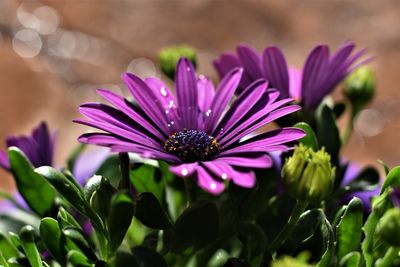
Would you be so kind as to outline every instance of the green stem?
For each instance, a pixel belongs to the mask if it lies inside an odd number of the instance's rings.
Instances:
[[[276,253],[276,250],[280,248],[285,241],[286,241],[293,230],[301,215],[305,210],[308,205],[308,201],[297,201],[297,202],[291,214],[287,223],[281,231],[272,242],[269,247],[270,252],[273,257]]]
[[[398,257],[400,248],[396,247],[390,247],[385,254],[381,261],[378,262],[377,267],[389,267],[393,266],[393,261]]]
[[[191,182],[189,177],[186,177],[184,180],[185,189],[186,193],[187,201],[187,207],[190,206],[191,203],[193,203],[194,199],[192,192],[192,187]]]
[[[352,134],[354,127],[354,120],[357,114],[359,113],[360,109],[360,108],[353,106],[351,108],[351,114],[345,129],[343,134],[342,135],[342,145],[345,145],[349,140]]]
[[[119,185],[119,189],[128,189],[129,191],[130,183],[130,177],[129,173],[130,169],[130,164],[129,157],[128,153],[119,153],[120,164],[121,176],[121,180]]]

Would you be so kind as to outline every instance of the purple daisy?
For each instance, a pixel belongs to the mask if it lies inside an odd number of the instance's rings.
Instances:
[[[270,82],[270,85],[279,90],[281,98],[285,98],[292,97],[300,101],[305,109],[312,109],[318,106],[322,99],[332,91],[348,74],[361,65],[367,63],[371,58],[359,61],[361,57],[365,54],[365,49],[352,53],[356,45],[351,42],[345,42],[341,46],[331,57],[328,45],[317,45],[310,53],[302,69],[289,67],[281,50],[275,46],[266,47],[261,55],[255,49],[248,45],[238,45],[236,54],[228,52],[223,54],[213,62],[216,70],[221,78],[234,68],[243,67],[244,71],[242,79],[240,83],[239,89],[243,89],[257,79],[264,78]]]
[[[103,89],[99,89],[98,93],[115,107],[98,103],[88,103],[81,106],[79,111],[88,118],[75,120],[75,122],[96,128],[104,132],[87,133],[79,137],[80,142],[110,147],[114,152],[133,152],[149,158],[164,160],[172,164],[171,171],[179,177],[195,176],[199,186],[212,194],[220,194],[224,189],[226,181],[231,181],[237,185],[249,188],[255,185],[255,175],[251,168],[266,168],[272,166],[272,161],[267,152],[288,150],[287,142],[294,141],[304,136],[304,132],[296,128],[283,128],[246,138],[254,131],[272,121],[300,109],[298,105],[287,105],[292,99],[278,100],[279,92],[274,89],[268,89],[268,81],[258,80],[251,84],[228,106],[233,97],[242,75],[242,69],[238,68],[231,71],[224,77],[216,90],[210,80],[201,75],[197,78],[192,64],[187,59],[181,58],[177,64],[176,79],[176,99],[165,83],[155,77],[143,80],[131,73],[125,73],[122,77],[138,105],[133,104],[123,97]]]

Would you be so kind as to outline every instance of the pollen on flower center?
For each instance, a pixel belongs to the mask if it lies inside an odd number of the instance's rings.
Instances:
[[[202,131],[198,130],[189,130],[185,129],[185,130],[177,132],[173,134],[165,141],[164,146],[164,150],[169,153],[173,154],[179,157],[182,161],[187,162],[192,162],[200,160],[208,160],[217,155],[220,149],[220,146],[214,137],[210,136],[206,133]]]

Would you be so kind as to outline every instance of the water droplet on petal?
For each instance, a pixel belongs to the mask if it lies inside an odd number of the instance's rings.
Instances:
[[[224,172],[221,176],[222,179],[225,180],[228,178],[228,175],[225,173]]]
[[[184,170],[183,168],[181,172],[183,176],[187,176],[188,175],[188,171],[185,167]]]
[[[221,128],[219,132],[219,133],[221,136],[224,132],[224,128]]]
[[[174,105],[174,101],[172,100],[170,100],[169,104],[169,108],[172,108]]]
[[[167,96],[167,92],[165,87],[163,85],[160,89],[160,93],[164,96],[166,97]]]
[[[212,111],[211,109],[208,109],[206,113],[206,116],[209,117]]]
[[[212,182],[210,185],[211,190],[215,190],[217,186],[215,182]]]
[[[187,71],[190,72],[192,70],[188,67],[187,66]]]

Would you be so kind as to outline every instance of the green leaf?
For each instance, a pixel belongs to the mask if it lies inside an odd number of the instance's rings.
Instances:
[[[80,225],[71,214],[66,211],[63,207],[60,207],[59,211],[57,215],[57,219],[59,226],[61,229],[66,227],[68,226],[72,226],[80,230],[82,230],[81,226]]]
[[[358,252],[351,252],[343,257],[340,261],[339,265],[345,267],[359,267],[361,262],[361,254]]]
[[[42,216],[49,214],[53,206],[54,201],[57,194],[53,187],[51,187],[45,179],[41,176],[37,174],[33,171],[33,167],[29,161],[25,156],[22,151],[15,147],[11,147],[8,151],[8,155],[10,163],[11,170],[15,179],[18,190],[32,210],[39,215]]]
[[[47,217],[41,220],[40,226],[39,231],[40,229],[40,235],[43,243],[45,247],[52,256],[60,263],[64,263],[64,259],[62,256],[60,249],[61,230],[60,230],[58,222],[55,219]]]
[[[217,207],[212,201],[202,200],[195,203],[186,209],[176,222],[174,228],[174,234],[172,246],[173,251],[178,252],[193,245],[196,249],[206,246],[217,238],[219,233],[219,220]]]
[[[306,134],[306,136],[301,139],[298,141],[308,147],[312,148],[315,151],[319,150],[317,149],[319,148],[317,139],[313,130],[310,125],[304,122],[299,122],[294,125],[294,127],[300,128],[304,130]]]
[[[171,222],[158,200],[152,193],[148,192],[144,192],[139,195],[136,200],[136,210],[135,217],[146,226],[155,229],[167,229],[172,227]]]
[[[86,256],[79,251],[75,250],[72,250],[68,252],[67,256],[67,260],[72,266],[81,267],[90,267],[95,266]]]
[[[294,252],[305,242],[312,238],[316,230],[319,229],[325,218],[323,211],[319,209],[312,209],[314,210],[309,210],[303,213],[300,217],[289,239],[285,242],[285,247],[290,249],[290,251]]]
[[[99,231],[105,234],[105,232],[102,221],[99,217],[93,210],[85,199],[82,190],[79,188],[67,178],[60,172],[58,172],[55,168],[45,166],[35,169],[35,172],[43,176],[55,189],[69,202],[80,212],[90,218],[93,226]]]
[[[318,107],[316,114],[316,131],[320,147],[325,147],[326,151],[330,154],[332,158],[332,162],[336,165],[338,165],[339,152],[341,145],[341,141],[338,129],[336,124],[334,115],[332,111],[326,104],[323,104]]]
[[[106,218],[108,215],[111,199],[112,197],[117,191],[109,182],[106,178],[98,175],[96,175],[89,179],[85,186],[84,193],[86,201],[90,202],[90,206],[103,218]]]
[[[336,118],[340,118],[344,113],[346,108],[346,105],[343,103],[339,103],[335,104],[335,105],[333,109],[333,113],[334,113]]]
[[[6,259],[3,255],[3,253],[0,249],[0,266],[5,267],[9,267],[9,265]]]
[[[34,228],[31,226],[27,225],[22,228],[20,232],[20,239],[22,247],[32,267],[43,267],[42,263],[41,258],[35,243],[35,237]]]
[[[62,233],[68,241],[71,241],[79,250],[81,252],[93,261],[97,261],[97,257],[86,240],[82,232],[77,229],[73,227],[67,227],[62,229]]]
[[[362,232],[363,218],[363,206],[361,200],[357,198],[353,198],[348,205],[338,225],[336,230],[337,240],[337,251],[338,259],[340,260],[346,255],[351,252],[359,251],[361,239]]]
[[[164,184],[161,176],[157,169],[153,166],[146,164],[137,164],[130,170],[130,179],[134,187],[138,193],[149,192],[153,193],[161,203],[163,201],[164,191]]]
[[[121,178],[121,172],[119,167],[120,161],[118,155],[112,155],[106,159],[95,173],[104,177],[107,177],[114,188],[118,188]]]
[[[7,261],[9,258],[21,256],[16,246],[10,241],[8,237],[1,232],[0,233],[0,251],[2,252],[3,256]]]
[[[372,211],[368,217],[368,218],[364,225],[363,230],[365,237],[362,243],[362,250],[365,261],[365,266],[368,267],[372,267],[373,265],[374,260],[373,253],[373,244],[375,233],[376,228],[379,220],[379,217],[376,212]]]
[[[389,186],[394,186],[400,188],[400,166],[398,166],[390,170],[383,184],[381,189],[381,193],[385,191]]]
[[[128,229],[131,223],[135,210],[135,206],[133,200],[126,194],[119,192],[114,195],[111,201],[110,212],[108,217],[109,237],[109,250],[112,252],[116,250],[120,245],[123,240]]]
[[[382,160],[378,160],[378,164],[379,162],[383,168],[385,175],[387,176],[390,170],[389,169],[388,165]]]
[[[156,252],[148,248],[141,246],[137,246],[139,247],[135,247],[132,251],[133,256],[135,257],[137,262],[139,263],[138,266],[149,267],[157,266],[158,267],[167,267],[167,264],[162,256]]]

